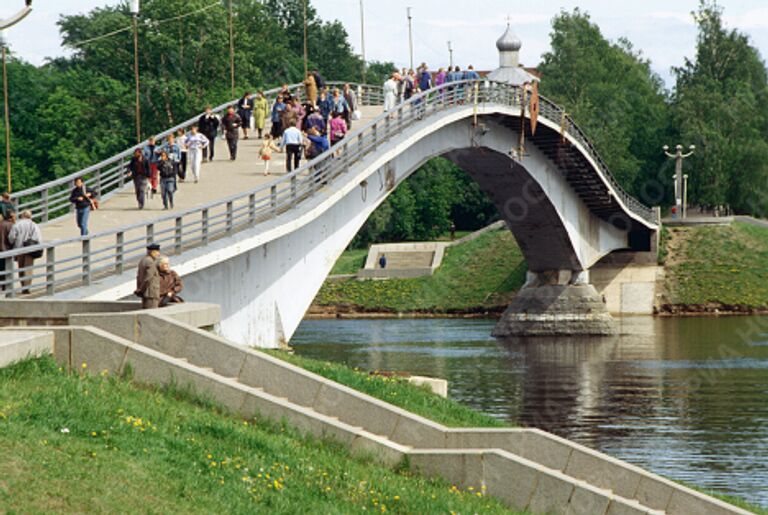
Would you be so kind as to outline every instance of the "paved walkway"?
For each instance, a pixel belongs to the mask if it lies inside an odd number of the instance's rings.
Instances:
[[[226,141],[220,139],[216,141],[216,152],[214,161],[203,164],[199,183],[190,182],[191,173],[188,169],[187,182],[179,183],[174,198],[175,210],[164,211],[160,191],[152,199],[148,199],[143,210],[138,209],[132,181],[101,204],[99,210],[90,213],[89,232],[93,234],[123,226],[150,222],[155,219],[207,204],[219,198],[224,198],[251,190],[268,183],[285,174],[285,161],[283,153],[273,152],[269,176],[263,176],[263,163],[258,154],[262,141],[253,137],[247,140],[240,139],[237,160],[230,161]],[[116,237],[112,236],[91,239],[90,248],[92,257],[91,270],[95,277],[114,272],[116,263],[115,252]],[[56,280],[67,279],[80,283],[83,273],[82,240],[55,246],[56,260],[71,259],[66,270],[57,270]],[[52,221],[42,226],[43,240],[48,242],[80,237],[73,214]],[[145,229],[143,226],[124,235],[126,255],[134,254],[123,263],[126,268],[133,267],[146,243]],[[380,106],[365,106],[361,108],[363,118],[353,122],[352,131],[364,127],[383,111]],[[157,241],[173,241],[173,220],[156,229]],[[39,286],[44,280],[44,272],[39,269],[32,283]],[[196,232],[201,235],[201,226],[184,229],[185,233]],[[217,219],[212,212],[211,224],[223,223],[221,213]],[[165,245],[162,253],[173,254],[172,249]],[[36,266],[45,263],[44,257],[36,261]],[[33,295],[39,295],[45,291],[33,290]]]

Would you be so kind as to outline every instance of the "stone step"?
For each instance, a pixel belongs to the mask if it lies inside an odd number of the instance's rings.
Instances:
[[[4,330],[0,331],[0,368],[7,366],[30,357],[39,357],[45,354],[52,354],[54,345],[54,332],[30,331],[17,330]]]

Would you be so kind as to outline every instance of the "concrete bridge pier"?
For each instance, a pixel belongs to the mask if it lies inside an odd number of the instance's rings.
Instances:
[[[589,271],[552,270],[541,272],[528,272],[526,283],[504,313],[494,329],[493,337],[522,336],[614,335],[618,332],[617,325],[608,311],[604,301],[593,285],[589,284]]]

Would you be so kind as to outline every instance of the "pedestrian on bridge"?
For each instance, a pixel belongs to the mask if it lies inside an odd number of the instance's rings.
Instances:
[[[8,238],[16,220],[15,213],[13,210],[8,210],[0,221],[0,252],[8,251],[13,249],[13,245]],[[5,273],[7,261],[5,258],[0,259],[0,291],[4,291],[12,286],[12,276],[7,276]]]
[[[14,224],[9,233],[8,238],[9,243],[16,249],[38,245],[42,242],[42,235],[39,227],[32,219],[32,214],[30,210],[24,210],[21,214],[20,220]],[[33,273],[32,269],[35,259],[42,256],[42,251],[40,250],[18,255],[16,257],[23,294],[29,294]]]
[[[157,145],[154,137],[150,137],[142,151],[143,152],[145,161],[149,164],[150,172],[150,183],[152,196],[157,192],[158,184],[159,180],[158,175],[157,163],[159,159],[159,154],[156,153]]]
[[[361,115],[358,109],[358,105],[357,96],[354,90],[349,83],[345,83],[342,90],[344,98],[348,106],[348,110],[345,117],[348,129],[351,129],[353,120],[357,120]]]
[[[87,187],[81,177],[77,177],[74,181],[74,187],[70,194],[69,201],[75,205],[76,219],[76,223],[80,230],[81,237],[88,235],[88,224],[90,211],[97,208],[96,200],[96,194],[91,188]]]
[[[333,102],[328,96],[327,91],[321,91],[319,100],[317,105],[319,112],[322,117],[324,121],[325,125],[327,125],[330,115],[333,110]]]
[[[280,151],[280,149],[274,142],[273,138],[269,135],[265,135],[262,141],[262,146],[259,153],[261,159],[264,164],[264,168],[263,175],[265,176],[269,175],[269,169],[271,158],[272,153],[275,151]]]
[[[202,150],[202,157],[203,161],[212,161],[214,157],[215,141],[220,125],[220,121],[219,117],[213,114],[211,106],[206,106],[205,113],[199,118],[198,123],[199,132],[206,137],[210,144]]]
[[[282,138],[281,147],[286,153],[286,157],[285,164],[287,173],[295,169],[299,168],[302,155],[303,141],[303,137],[301,132],[294,124],[285,130]]]
[[[241,117],[235,113],[234,107],[230,106],[228,109],[227,114],[222,120],[222,127],[224,131],[228,146],[230,155],[230,160],[232,161],[236,160],[239,136],[239,130],[243,124]]]
[[[318,88],[314,76],[311,72],[308,72],[305,79],[304,83],[305,89],[305,93],[308,100],[313,105],[317,103],[318,93]]]
[[[160,246],[154,243],[147,246],[147,255],[140,260],[137,270],[137,286],[134,294],[142,299],[142,309],[150,309],[159,307],[160,295],[160,279],[156,261],[160,258]]]
[[[397,103],[398,89],[397,74],[395,71],[383,85],[384,101],[384,112],[390,112],[394,110]]]
[[[198,132],[198,126],[193,126],[187,138],[188,156],[189,164],[195,183],[198,183],[201,173],[201,165],[205,151],[209,146],[213,147],[213,142],[209,141],[208,137]],[[213,153],[211,150],[211,157]]]
[[[180,148],[181,152],[181,156],[180,167],[178,171],[180,182],[184,182],[186,175],[188,159],[188,149],[186,144],[187,136],[183,128],[177,131],[176,141]]]
[[[161,184],[161,191],[164,210],[173,209],[174,207],[174,200],[173,196],[177,188],[176,177],[176,170],[169,157],[168,153],[163,149],[158,166]]]
[[[330,136],[331,145],[333,146],[343,140],[347,133],[348,129],[345,121],[341,113],[335,112],[329,126]]]
[[[263,91],[259,91],[254,101],[254,124],[257,131],[259,139],[263,138],[263,133],[266,118],[269,113],[269,107]]]
[[[237,102],[237,115],[241,118],[243,137],[245,140],[249,139],[248,134],[248,130],[250,127],[252,111],[254,107],[252,97],[250,92],[246,91],[242,98]]]
[[[12,202],[10,194],[7,191],[2,193],[0,197],[0,216],[6,218],[9,212],[15,211],[15,207]]]
[[[166,142],[155,151],[161,155],[164,151],[176,175],[181,176],[181,165],[182,153],[181,146],[177,143],[173,133],[167,137]],[[159,170],[159,163],[158,168]],[[161,179],[162,181],[162,174]]]
[[[136,149],[132,158],[128,166],[134,186],[135,194],[139,209],[143,209],[145,204],[146,194],[150,175],[150,171],[147,163],[144,159],[141,149]]]
[[[287,106],[284,102],[284,97],[279,94],[271,110],[271,128],[270,133],[273,139],[282,137],[283,129],[283,113],[287,110]]]

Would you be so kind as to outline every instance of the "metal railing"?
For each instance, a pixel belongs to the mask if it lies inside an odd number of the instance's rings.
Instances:
[[[35,220],[44,223],[74,211],[69,199],[75,178],[82,178],[87,185],[94,190],[101,200],[107,199],[114,193],[131,181],[127,166],[135,150],[144,147],[146,140],[118,154],[82,170],[32,188],[13,193],[11,197],[17,211],[30,210]],[[371,86],[354,83],[348,83],[355,88],[360,105],[381,105],[383,101],[382,86]],[[165,138],[181,129],[186,130],[197,123],[200,115],[200,114],[154,136],[159,144]],[[237,103],[237,99],[220,105],[212,109],[214,113],[220,115],[230,107]],[[303,84],[293,84],[288,87],[292,94],[305,93]],[[270,104],[281,88],[275,88],[264,92]],[[344,82],[328,82],[329,88],[341,87]]]
[[[296,170],[251,190],[214,201],[204,205],[173,213],[145,222],[115,228],[86,236],[60,240],[0,253],[0,259],[6,263],[6,273],[0,272],[0,285],[11,298],[23,290],[14,278],[16,272],[24,272],[32,283],[30,293],[41,295],[51,295],[64,289],[89,285],[96,280],[132,268],[144,254],[148,243],[161,243],[165,254],[177,255],[186,250],[204,245],[285,213],[316,193],[327,184],[347,173],[351,165],[375,151],[388,140],[418,121],[440,112],[474,103],[486,106],[496,104],[520,108],[522,93],[521,88],[500,83],[475,81],[450,83],[417,95],[388,113],[382,114],[360,129],[350,134],[330,150],[310,161]],[[628,208],[648,222],[655,223],[651,210],[638,202],[620,188],[582,132],[566,115],[563,123],[568,134],[579,142],[599,167],[595,172]],[[563,117],[563,110],[548,100],[541,99],[541,115],[557,124]],[[43,259],[39,263],[19,269],[15,266],[14,257],[36,251],[43,251]],[[380,90],[371,89],[370,103],[380,98]]]

